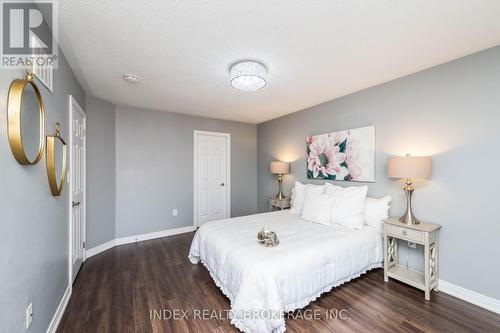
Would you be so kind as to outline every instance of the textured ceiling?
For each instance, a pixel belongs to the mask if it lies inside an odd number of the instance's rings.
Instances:
[[[314,105],[500,44],[500,1],[496,0],[363,0],[317,0],[313,1],[279,0],[242,1],[230,0],[184,0],[180,1],[162,0],[65,0],[59,2],[60,30],[60,44],[71,66],[87,93],[114,103],[245,122],[258,123]],[[229,66],[240,59],[255,59],[265,64],[269,70],[266,88],[257,92],[240,92],[229,85]],[[139,84],[126,83],[122,78],[122,73],[134,73],[142,78]]]

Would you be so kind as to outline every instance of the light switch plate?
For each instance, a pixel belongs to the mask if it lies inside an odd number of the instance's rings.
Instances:
[[[178,210],[177,209],[173,209],[172,211],[172,215],[175,216],[179,215],[178,214]]]

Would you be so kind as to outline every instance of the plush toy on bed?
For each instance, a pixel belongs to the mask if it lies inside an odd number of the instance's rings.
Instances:
[[[279,244],[279,240],[275,232],[269,231],[267,225],[265,225],[262,230],[258,232],[257,239],[258,237],[258,243],[266,247],[273,247],[278,245]]]

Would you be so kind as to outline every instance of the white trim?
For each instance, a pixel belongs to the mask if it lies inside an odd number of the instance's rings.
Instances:
[[[87,258],[89,258],[114,247],[120,245],[128,244],[143,241],[165,237],[180,234],[191,232],[196,230],[196,227],[192,226],[182,227],[173,229],[169,229],[150,233],[141,234],[119,238],[109,241],[105,243],[92,248],[88,249],[86,254]]]
[[[67,306],[71,295],[72,293],[72,285],[73,284],[69,283],[54,315],[48,327],[46,332],[49,333],[55,333],[57,330],[58,326]]]
[[[443,280],[439,280],[438,289],[442,292],[450,295],[483,308],[496,313],[500,315],[500,300],[495,299],[478,293]]]
[[[198,228],[198,200],[197,196],[198,188],[197,176],[198,172],[198,135],[208,135],[224,137],[227,139],[227,144],[226,151],[227,155],[226,168],[226,182],[225,184],[227,189],[226,202],[226,218],[231,218],[231,143],[230,145],[231,133],[212,132],[206,131],[194,130],[193,135],[193,154],[194,158],[193,160],[194,164],[193,173],[194,178],[193,185],[193,226]]]
[[[94,247],[87,250],[86,253],[86,257],[87,259],[94,256],[98,254],[114,247],[117,245],[115,239],[114,239],[105,243]]]
[[[73,169],[72,160],[72,147],[73,141],[72,137],[73,133],[73,117],[72,112],[74,107],[83,117],[84,135],[83,141],[84,145],[84,160],[83,177],[85,185],[84,184],[83,204],[82,202],[83,217],[82,221],[83,225],[83,235],[82,233],[83,240],[86,244],[86,204],[87,200],[86,195],[87,195],[86,188],[86,157],[87,153],[86,136],[86,120],[87,120],[85,111],[80,106],[72,95],[69,95],[69,165],[67,174],[70,176],[67,178],[69,193],[68,198],[69,215],[68,213],[69,221],[69,272],[69,283],[72,284],[73,282],[72,248],[72,197],[72,191],[73,193],[71,177],[74,176],[70,173]],[[83,252],[83,261],[86,261],[86,250],[84,247]]]

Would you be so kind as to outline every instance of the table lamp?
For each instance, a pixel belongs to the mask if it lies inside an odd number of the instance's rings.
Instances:
[[[412,185],[412,179],[418,178],[425,179],[430,178],[431,174],[431,157],[413,157],[408,154],[404,157],[389,157],[387,163],[387,173],[389,177],[394,178],[406,179],[406,185],[404,189],[407,201],[406,212],[398,221],[409,224],[419,224],[420,222],[413,214],[411,204],[411,200],[414,189]]]
[[[276,196],[276,198],[280,199],[284,199],[285,197],[283,193],[282,194],[282,189],[283,175],[289,173],[289,163],[280,161],[274,161],[270,163],[270,172],[273,174],[278,174],[279,191]]]

